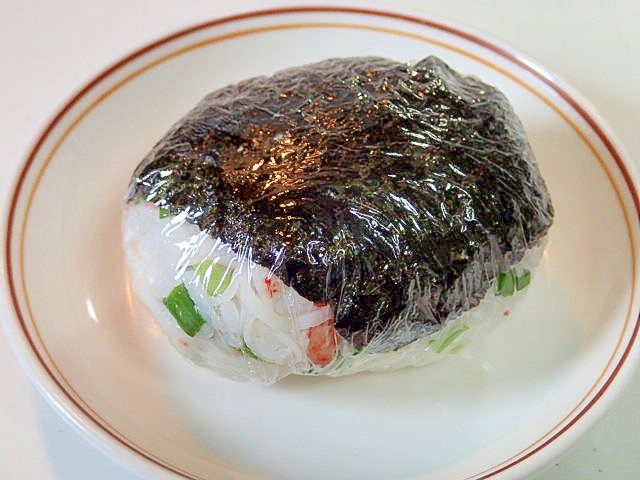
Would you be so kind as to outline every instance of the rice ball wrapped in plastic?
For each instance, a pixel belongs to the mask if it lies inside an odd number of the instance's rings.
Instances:
[[[126,199],[123,223],[124,245],[134,291],[181,352],[195,362],[234,379],[273,382],[287,375],[341,375],[367,370],[382,370],[429,363],[461,348],[473,332],[493,317],[500,317],[527,285],[539,260],[554,213],[551,201],[521,124],[503,93],[473,77],[461,75],[433,56],[411,65],[375,57],[332,59],[233,84],[209,94],[170,129],[134,171]]]

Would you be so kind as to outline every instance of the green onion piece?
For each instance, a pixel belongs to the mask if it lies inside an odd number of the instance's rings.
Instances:
[[[183,283],[174,288],[167,297],[163,299],[163,303],[176,320],[178,324],[185,333],[192,337],[198,332],[205,323],[205,321],[197,311],[195,305]]]
[[[464,348],[464,344],[461,343],[456,345],[451,349],[450,353],[452,354],[456,354],[457,353]]]
[[[464,332],[469,329],[469,325],[463,324],[455,327],[449,332],[447,332],[443,338],[438,340],[433,350],[437,353],[441,353],[457,338]]]
[[[258,356],[245,344],[239,350],[240,352],[249,357],[258,360],[260,360]]]
[[[519,291],[527,287],[529,284],[531,280],[531,272],[528,270],[524,270],[521,275],[517,276],[516,277],[516,289]]]
[[[499,274],[497,284],[497,290],[496,294],[499,296],[510,296],[514,294],[515,284],[515,275],[513,270],[509,270],[509,271]]]
[[[210,296],[221,294],[227,289],[230,284],[232,276],[232,270],[218,263],[213,263],[213,259],[206,259],[196,266],[195,275],[201,278],[204,283],[207,294]]]
[[[159,208],[159,219],[163,219],[169,217],[171,214],[170,210],[168,207],[164,206]]]

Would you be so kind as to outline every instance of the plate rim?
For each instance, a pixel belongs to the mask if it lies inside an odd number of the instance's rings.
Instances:
[[[245,20],[294,14],[325,13],[355,14],[362,20],[377,17],[403,21],[454,35],[495,53],[508,62],[528,72],[560,96],[584,121],[601,142],[615,164],[624,181],[625,193],[630,196],[630,201],[620,198],[619,185],[601,160],[601,165],[607,174],[622,207],[629,203],[635,210],[636,217],[625,211],[624,217],[631,242],[633,287],[630,295],[631,301],[627,316],[627,323],[633,323],[634,303],[638,295],[636,286],[638,279],[636,251],[633,247],[634,227],[640,216],[640,200],[638,175],[624,148],[590,103],[556,75],[529,59],[515,48],[510,47],[486,34],[475,31],[469,27],[431,16],[377,8],[325,5],[275,7],[248,11],[219,17],[175,31],[145,45],[112,64],[94,77],[66,101],[44,128],[40,130],[28,154],[20,159],[17,177],[11,185],[4,233],[5,243],[4,270],[9,289],[8,295],[12,318],[5,317],[5,331],[9,333],[8,323],[17,319],[26,344],[18,345],[17,335],[8,335],[12,347],[22,366],[38,389],[74,427],[95,445],[113,457],[115,450],[125,453],[130,469],[135,462],[136,468],[144,466],[156,475],[160,473],[177,475],[181,478],[195,479],[200,477],[168,464],[111,431],[73,398],[52,372],[39,352],[26,327],[22,312],[20,297],[13,280],[23,278],[22,273],[15,274],[12,260],[14,245],[20,243],[24,237],[24,231],[15,242],[16,210],[24,193],[26,180],[46,141],[74,107],[103,82],[134,61],[159,48],[200,31]],[[538,445],[529,451],[530,446],[486,470],[466,478],[480,480],[498,476],[512,467],[523,467],[526,461],[570,430],[575,433],[574,425],[583,417],[588,416],[592,425],[604,412],[604,408],[596,415],[593,406],[603,407],[603,396],[610,405],[621,388],[611,389],[612,384],[620,384],[619,375],[624,366],[629,371],[638,361],[638,352],[633,352],[640,326],[640,315],[636,314],[635,323],[626,345],[619,358],[613,353],[610,360],[617,363],[611,371],[606,367],[585,398],[593,391],[598,391],[584,406],[583,401],[549,432],[554,432],[559,425],[565,425],[544,441],[538,440],[531,445]],[[83,418],[90,421],[92,430],[82,423]],[[568,422],[564,422],[575,410],[579,410]],[[121,83],[117,83],[107,90],[116,90]],[[41,174],[46,170],[47,162],[43,162]],[[65,137],[60,137],[57,143],[62,144]],[[558,109],[552,107],[555,112],[564,116]],[[73,404],[71,410],[65,401]],[[602,376],[607,378],[601,386]],[[37,190],[37,180],[32,190]],[[28,210],[22,221],[28,218]],[[117,445],[104,443],[115,441]],[[80,116],[74,123],[82,121]]]

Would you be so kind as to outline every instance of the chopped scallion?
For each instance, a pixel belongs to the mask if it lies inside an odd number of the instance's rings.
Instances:
[[[518,276],[516,276],[516,289],[519,291],[527,287],[529,284],[531,280],[531,273],[529,270],[525,270]]]
[[[171,214],[169,207],[164,206],[159,208],[159,219],[163,219],[169,217]]]
[[[232,276],[232,270],[222,264],[214,263],[212,259],[206,259],[196,266],[195,275],[198,276],[202,280],[208,295],[211,296],[222,294],[227,289],[231,282]]]
[[[514,294],[516,290],[519,291],[527,287],[531,280],[531,271],[524,269],[521,274],[517,274],[513,268],[508,271],[498,275],[496,294],[499,296],[510,296]]]
[[[463,324],[455,327],[448,332],[444,333],[444,335],[436,341],[434,343],[433,348],[436,353],[441,353],[450,345],[454,342],[454,340],[467,330],[469,329],[469,325]]]
[[[512,269],[508,271],[500,274],[499,274],[497,282],[497,290],[496,294],[499,296],[510,296],[514,294],[515,284],[515,275]]]
[[[240,352],[249,357],[254,359],[259,360],[259,358],[245,343],[239,350]]]
[[[174,288],[167,297],[163,299],[163,303],[176,320],[178,324],[185,333],[192,337],[196,335],[201,328],[206,322],[198,312],[193,301],[188,292],[183,282]]]

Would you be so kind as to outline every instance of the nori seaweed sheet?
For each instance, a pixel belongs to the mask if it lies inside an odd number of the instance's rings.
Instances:
[[[189,222],[230,244],[236,252],[271,270],[302,296],[313,302],[329,302],[334,307],[337,332],[360,347],[367,345],[374,351],[392,350],[438,329],[446,319],[468,310],[483,298],[498,274],[508,269],[545,235],[554,217],[551,201],[521,124],[503,93],[473,77],[460,75],[434,56],[411,65],[374,56],[328,60],[233,84],[209,94],[167,133],[135,170],[127,197],[128,202],[142,199],[185,215]]]

